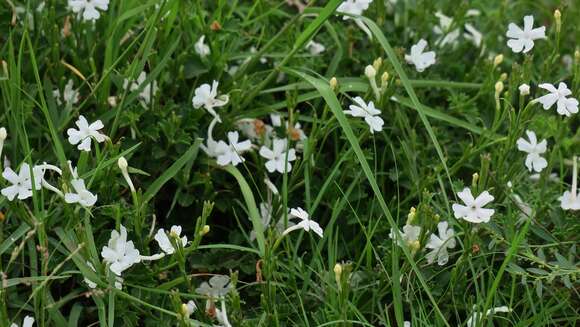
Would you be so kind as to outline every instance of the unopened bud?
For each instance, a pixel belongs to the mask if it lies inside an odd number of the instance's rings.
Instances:
[[[0,130],[0,142],[4,142],[6,140],[7,136],[7,130],[3,127],[1,127]]]
[[[336,263],[333,270],[334,270],[335,278],[337,284],[340,290],[341,284],[342,267],[341,264],[337,263]]]
[[[126,171],[128,167],[128,163],[126,159],[122,156],[118,159],[118,165],[119,167],[122,171]]]
[[[508,78],[508,74],[506,73],[502,73],[500,76],[500,80],[503,82],[505,82],[507,79]]]
[[[336,77],[332,77],[329,82],[330,86],[330,87],[333,91],[337,91],[338,87],[338,79],[337,81]]]
[[[370,79],[374,79],[376,76],[376,71],[374,67],[370,65],[367,65],[365,69],[365,73],[366,77]]]
[[[420,242],[418,240],[414,240],[414,241],[408,243],[408,245],[412,252],[415,252],[419,250],[420,248]]]
[[[377,71],[379,71],[382,65],[382,58],[380,57],[376,59],[375,59],[373,63],[373,68]]]
[[[208,225],[204,225],[201,231],[200,230],[200,235],[203,236],[209,233],[210,229],[210,226]]]
[[[476,187],[475,186],[477,185],[479,178],[479,174],[477,172],[472,175],[472,186]]]
[[[498,54],[500,55],[496,55],[493,62],[493,66],[496,67],[502,63],[504,58],[503,54]]]
[[[411,225],[413,222],[416,216],[416,208],[412,206],[408,214],[407,219],[407,225]]]
[[[577,48],[574,54],[575,60],[577,65],[580,64],[580,50],[578,49]]]
[[[125,180],[129,186],[130,189],[132,193],[135,193],[136,191],[128,172],[128,163],[126,159],[122,156],[118,159],[118,165]]]
[[[504,88],[504,83],[502,81],[498,81],[495,85],[495,92],[496,96],[498,96],[500,95]]]
[[[559,33],[560,33],[561,29],[561,13],[557,8],[554,12],[554,16],[556,27],[556,32]]]
[[[386,85],[388,82],[389,76],[388,72],[384,72],[381,77],[381,81],[382,85]]]

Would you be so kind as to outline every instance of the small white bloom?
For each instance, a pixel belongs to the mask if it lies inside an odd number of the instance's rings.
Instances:
[[[102,247],[101,255],[106,263],[110,264],[109,269],[118,276],[121,276],[122,272],[129,268],[136,263],[141,262],[141,257],[139,252],[135,247],[132,241],[127,241],[127,230],[122,224],[120,227],[120,233],[115,230],[111,231],[111,236],[107,246]]]
[[[354,15],[361,15],[368,8],[370,4],[374,0],[344,0],[339,6],[336,11],[340,13]],[[342,17],[345,20],[352,18],[346,15]]]
[[[482,33],[477,30],[474,26],[468,23],[467,22],[464,26],[467,32],[463,34],[465,39],[470,40],[477,48],[481,47],[483,37]]]
[[[482,317],[483,315],[479,312],[474,312],[468,319],[466,323],[466,327],[475,327],[477,326],[479,321]],[[506,306],[502,306],[498,307],[495,307],[487,310],[484,316],[488,316],[493,315],[496,313],[508,313],[512,311],[511,309]]]
[[[207,56],[211,53],[210,48],[209,46],[204,43],[205,37],[205,35],[202,35],[194,45],[194,49],[197,54],[202,58]]]
[[[303,229],[308,232],[312,229],[315,233],[321,237],[323,237],[323,230],[318,223],[310,219],[309,215],[306,211],[299,207],[295,208],[291,208],[289,218],[299,218],[301,221],[297,223],[297,224],[287,228],[282,234],[283,236],[295,230]]]
[[[272,113],[274,114],[270,114],[270,119],[274,127],[278,127],[282,126],[281,117],[281,115],[277,113]]]
[[[73,80],[69,79],[66,85],[62,95],[62,101],[61,99],[61,95],[59,89],[57,89],[53,90],[53,95],[58,105],[61,105],[63,100],[66,105],[70,105],[78,103],[79,99],[79,93],[77,90],[73,89]]]
[[[530,51],[534,46],[534,40],[546,38],[544,26],[537,28],[533,28],[533,24],[534,20],[533,16],[529,15],[524,17],[524,26],[523,30],[514,23],[510,23],[508,26],[508,30],[505,35],[510,39],[507,41],[507,45],[511,48],[514,53],[519,53],[521,52],[526,53]]]
[[[383,119],[380,117],[381,111],[375,107],[373,102],[371,100],[367,105],[361,97],[355,97],[353,100],[355,104],[350,105],[349,108],[351,110],[345,110],[344,113],[350,115],[354,117],[363,117],[370,128],[371,135],[382,130],[384,123]]]
[[[563,195],[560,197],[558,199],[563,210],[580,210],[580,196],[578,196],[577,177],[577,173],[578,169],[577,164],[577,158],[575,155],[573,158],[573,171],[572,182],[570,191],[565,191]]]
[[[70,204],[74,203],[78,203],[85,207],[90,207],[94,205],[97,201],[98,197],[87,190],[84,180],[78,177],[76,169],[72,167],[70,160],[69,163],[69,167],[74,178],[70,182],[75,192],[64,193],[65,202]]]
[[[521,84],[518,88],[521,96],[525,96],[530,94],[530,87],[529,85],[524,83],[525,84]]]
[[[186,246],[188,241],[187,236],[180,237],[182,230],[182,226],[173,225],[170,230],[169,236],[163,228],[159,229],[154,238],[158,243],[162,251],[169,255],[173,254],[176,251],[169,237],[175,238],[176,240],[178,239],[182,247]]]
[[[296,160],[296,153],[295,149],[291,149],[287,150],[287,139],[274,139],[272,149],[265,146],[261,146],[259,153],[261,156],[268,160],[265,164],[266,169],[271,173],[276,171],[280,173],[284,173],[286,171],[291,172],[292,166],[290,162]]]
[[[32,327],[35,321],[36,320],[32,317],[27,315],[24,319],[22,325],[22,327]],[[17,327],[19,326],[15,323],[13,323],[12,322],[11,327]]]
[[[438,47],[443,47],[448,44],[454,47],[457,43],[457,41],[460,35],[460,29],[458,28],[451,30],[453,23],[453,18],[449,17],[439,11],[434,14],[439,20],[439,25],[433,26],[433,33],[440,35],[436,42],[440,46]]]
[[[209,279],[209,282],[204,282],[195,290],[198,294],[206,296],[212,299],[219,299],[223,298],[231,291],[232,287],[229,276],[223,275],[215,275]]]
[[[305,48],[309,50],[310,54],[314,56],[319,55],[325,51],[326,49],[324,45],[320,43],[318,43],[312,40],[310,40],[305,46]]]
[[[104,142],[108,137],[98,131],[105,127],[101,121],[102,120],[97,120],[89,125],[86,118],[81,114],[75,124],[77,125],[78,129],[70,128],[67,131],[68,136],[68,140],[70,144],[74,145],[78,144],[77,149],[89,152],[91,149],[91,140],[93,139],[99,143]]]
[[[192,103],[195,109],[201,108],[203,106],[209,113],[215,117],[219,117],[219,115],[215,112],[214,108],[225,106],[229,100],[229,95],[222,95],[218,96],[218,87],[219,83],[214,80],[211,87],[209,84],[202,84],[200,87],[196,88],[194,97],[192,99]],[[218,121],[221,122],[221,119]]]
[[[436,60],[436,56],[435,51],[423,52],[427,46],[427,42],[422,38],[418,43],[412,46],[410,54],[404,56],[407,63],[415,65],[417,71],[422,72],[431,65],[435,64]]]
[[[96,20],[100,17],[100,13],[97,9],[105,12],[108,8],[109,0],[68,0],[68,5],[74,13],[82,13],[82,16],[85,21],[92,21]]]
[[[545,139],[538,143],[537,138],[535,132],[527,130],[526,133],[529,139],[529,142],[523,138],[519,138],[517,141],[517,146],[520,151],[528,153],[525,162],[526,167],[531,171],[540,172],[547,167],[547,160],[541,156],[547,149],[547,142]]]
[[[191,300],[186,303],[184,303],[182,304],[183,310],[186,315],[188,318],[197,310],[197,306],[193,300]]]
[[[18,174],[9,167],[5,167],[5,168],[2,174],[3,178],[12,184],[12,185],[6,187],[1,190],[1,194],[5,196],[11,202],[16,196],[20,200],[26,199],[32,196],[32,184],[30,170],[30,166],[26,163],[22,163]],[[35,184],[40,182],[35,179]]]
[[[419,237],[421,233],[421,228],[418,226],[408,225],[404,225],[402,233],[401,231],[402,239],[397,241],[397,245],[401,247],[406,246],[410,246],[419,241]],[[395,230],[392,228],[389,234],[389,238],[394,239],[396,238]]]
[[[246,161],[241,155],[242,153],[251,149],[252,145],[251,140],[246,140],[242,142],[238,142],[239,138],[239,133],[236,131],[227,133],[229,144],[225,142],[220,140],[217,144],[216,148],[217,158],[217,163],[221,166],[226,166],[230,164],[235,166],[242,162]]]
[[[158,90],[157,81],[152,82],[147,84],[143,88],[139,94],[139,100],[143,107],[147,107],[150,103],[152,94],[154,97]],[[142,87],[147,77],[146,71],[142,71],[139,75],[136,81],[131,82],[127,79],[124,80],[123,88],[127,89],[128,87],[130,91],[135,91]]]
[[[448,262],[449,256],[447,249],[451,249],[456,246],[456,242],[454,238],[454,232],[453,228],[448,228],[448,222],[444,221],[437,224],[439,236],[431,234],[428,242],[425,247],[433,250],[427,254],[426,257],[429,264],[433,263],[437,257],[438,265],[442,266]]]
[[[461,205],[455,202],[452,206],[454,212],[455,218],[460,218],[473,223],[489,222],[490,218],[494,213],[494,209],[488,209],[483,207],[494,200],[494,197],[486,191],[482,192],[477,198],[474,198],[469,188],[466,188],[462,191],[457,193],[458,197],[463,201],[465,205]]]
[[[577,99],[571,97],[566,98],[572,94],[572,93],[564,82],[560,82],[557,90],[554,85],[547,83],[540,84],[539,87],[544,89],[550,92],[550,93],[534,100],[541,103],[546,111],[551,108],[556,102],[557,106],[557,110],[558,114],[563,115],[568,117],[578,112],[578,107],[579,103]]]

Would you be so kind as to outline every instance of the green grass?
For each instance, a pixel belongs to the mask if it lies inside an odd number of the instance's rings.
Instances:
[[[578,212],[561,208],[559,198],[572,184],[573,159],[580,144],[577,114],[567,118],[530,101],[547,93],[538,84],[566,82],[574,98],[580,98],[580,30],[576,23],[580,8],[571,1],[470,1],[375,0],[363,15],[345,20],[334,12],[342,1],[308,1],[304,12],[282,0],[112,1],[96,22],[85,22],[67,7],[66,1],[13,0],[0,7],[0,126],[7,129],[0,168],[49,163],[63,170],[62,176],[47,170],[45,180],[65,193],[72,190],[69,159],[98,201],[92,208],[70,203],[46,188],[34,189],[31,198],[11,201],[0,194],[0,326],[21,325],[26,315],[36,318],[35,326],[216,326],[215,309],[223,310],[220,298],[206,311],[206,296],[196,290],[213,276],[228,275],[232,288],[222,300],[231,326],[404,326],[465,326],[472,315],[505,305],[511,312],[483,315],[468,326],[574,326],[580,323],[578,280],[580,273]],[[241,119],[252,119],[250,127],[274,124],[269,115],[276,112],[291,126],[299,122],[308,137],[299,144],[283,126],[273,129],[299,151],[290,172],[269,174],[259,150],[265,139],[255,140],[243,163],[223,167],[205,153],[212,115],[191,105],[197,87],[219,80],[219,94],[229,94],[228,105],[216,109],[222,120],[213,130],[214,140],[225,140],[228,131],[239,130],[241,140],[249,139],[238,126]],[[157,260],[139,262],[122,272],[123,288],[115,288],[116,279],[100,252],[121,224],[128,229],[128,237],[143,257],[160,253],[156,232],[180,224],[189,242],[184,248],[170,238],[176,252]],[[486,207],[496,210],[489,223],[475,224],[455,218],[452,206],[466,186],[476,195],[488,190],[496,199]],[[534,15],[534,27],[546,26],[546,39],[537,41],[528,54],[515,53],[507,46],[505,34],[511,21],[521,27],[524,15]],[[547,166],[534,181],[515,142],[530,129],[547,142]],[[93,142],[91,152],[80,151],[66,139],[79,115],[103,122],[107,142]],[[456,231],[447,264],[428,263],[426,246],[442,220]],[[344,114],[356,96],[375,103],[384,122],[382,131],[371,134],[365,120]],[[288,226],[290,208],[303,207],[324,230],[324,237],[300,230],[281,236],[281,230]],[[436,63],[420,73],[404,57],[422,37],[436,54]],[[417,244],[399,247],[389,236],[392,229],[400,230],[407,222],[422,228]],[[449,32],[460,30],[456,45],[439,45],[437,11],[454,18]],[[60,103],[52,93],[72,79],[80,97],[78,103]],[[377,96],[363,71],[375,62],[379,87],[384,72],[388,83]],[[483,34],[481,48],[463,37],[466,22]],[[136,192],[130,190],[117,164],[125,156]],[[198,56],[194,45],[203,34],[212,53],[205,57]],[[125,79],[133,81],[145,70],[146,81],[134,90],[123,88]],[[266,201],[272,205],[271,225],[264,227],[261,212]],[[315,56],[304,47],[312,40],[325,45],[325,51]],[[140,94],[154,81],[158,89],[146,104]],[[187,319],[181,306],[192,299],[199,308]],[[531,85],[531,95],[521,96],[517,87],[524,83]],[[555,9],[562,11],[561,29],[557,31]],[[359,28],[353,19],[364,21],[371,36]],[[526,219],[519,197],[532,209]],[[263,182],[266,176],[278,190],[276,194]],[[498,95],[494,87],[499,80],[505,86]],[[0,177],[0,189],[12,184]],[[85,278],[98,285],[88,288]],[[493,64],[500,53],[504,60]]]

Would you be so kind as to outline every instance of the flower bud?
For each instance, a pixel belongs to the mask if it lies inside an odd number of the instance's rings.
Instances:
[[[376,71],[374,67],[370,65],[367,65],[365,69],[365,73],[366,77],[370,79],[374,79],[376,76]]]
[[[118,159],[118,164],[119,168],[123,171],[126,171],[128,168],[128,163],[126,159],[122,156]]]
[[[6,140],[7,136],[7,132],[5,128],[4,127],[0,127],[0,142],[4,142]]]
[[[507,79],[508,78],[508,74],[506,73],[502,73],[500,76],[500,80],[503,82],[505,82]]]
[[[520,85],[519,88],[518,87],[521,96],[525,96],[530,94],[530,87],[529,85],[524,83],[525,84]]]
[[[201,231],[200,230],[200,235],[203,236],[210,232],[210,226],[208,225],[204,225]]]
[[[338,82],[336,78],[337,77],[332,77],[329,82],[330,86],[330,87],[333,91],[337,91],[338,89]]]
[[[559,33],[560,33],[561,29],[561,13],[557,8],[554,12],[554,16],[556,27],[556,32]]]
[[[387,84],[388,82],[389,76],[388,72],[384,72],[381,77],[381,80],[382,86]]]
[[[504,88],[504,84],[500,79],[495,85],[495,92],[496,96],[498,96],[500,95]]]
[[[382,65],[382,58],[380,57],[376,59],[375,60],[373,63],[373,68],[377,71],[379,71]]]
[[[415,207],[411,207],[409,212],[407,216],[407,220],[406,224],[411,225],[413,222],[416,216],[416,209]]]
[[[495,56],[493,63],[493,67],[495,68],[496,67],[502,63],[504,58],[503,54],[498,54],[500,55]]]
[[[335,275],[335,279],[337,284],[340,290],[341,286],[341,281],[342,269],[343,271],[341,264],[337,263],[336,263],[333,270],[334,270]]]
[[[477,184],[479,179],[479,175],[476,171],[472,176],[472,185],[474,188]]]
[[[420,242],[417,240],[415,240],[411,242],[410,241],[408,245],[411,250],[413,253],[418,251],[420,248]]]
[[[576,63],[576,64],[580,64],[580,50],[578,49],[577,48],[574,54],[575,59]]]
[[[125,180],[129,186],[130,189],[132,193],[135,193],[136,191],[128,172],[128,164],[127,160],[123,157],[121,156],[118,160],[118,165]]]

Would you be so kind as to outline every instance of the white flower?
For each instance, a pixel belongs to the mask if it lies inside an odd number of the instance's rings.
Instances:
[[[284,173],[285,171],[290,172],[292,168],[292,166],[290,162],[296,160],[296,153],[295,149],[291,149],[287,150],[287,139],[274,139],[272,149],[265,146],[261,146],[259,153],[261,156],[268,160],[265,164],[266,169],[271,173],[276,171],[280,173]]]
[[[5,167],[5,168],[2,174],[3,178],[13,185],[5,187],[1,190],[1,194],[5,196],[11,202],[16,196],[20,200],[26,199],[32,196],[32,184],[30,170],[30,166],[26,163],[22,163],[18,174],[9,167]],[[35,184],[40,182],[35,179]]]
[[[440,266],[444,265],[448,262],[449,256],[447,251],[448,247],[450,250],[456,246],[456,242],[454,239],[454,232],[453,228],[448,228],[448,223],[444,221],[437,224],[439,236],[431,234],[428,242],[425,247],[433,250],[426,255],[426,257],[429,264],[434,262],[436,257],[438,263]]]
[[[158,88],[156,81],[154,81],[144,86],[142,90],[139,94],[139,100],[143,107],[147,107],[151,101],[151,96],[157,94]],[[125,89],[129,88],[130,91],[135,91],[142,87],[142,84],[145,82],[147,75],[145,71],[142,71],[139,75],[136,81],[131,82],[127,79],[124,80],[123,88]]]
[[[401,247],[406,246],[411,246],[415,244],[415,243],[419,241],[419,237],[421,233],[421,229],[419,226],[407,225],[403,226],[403,230],[401,233],[402,239],[398,240],[397,245]],[[395,230],[392,228],[389,234],[389,238],[394,239],[397,237]]]
[[[374,0],[344,0],[339,6],[336,11],[340,13],[348,14],[353,15],[361,15],[368,8],[370,4]],[[345,20],[350,19],[350,17],[345,15],[343,18]]]
[[[236,131],[227,133],[229,144],[221,140],[216,144],[217,163],[222,166],[226,166],[230,164],[235,166],[240,163],[246,161],[240,154],[246,151],[250,150],[252,145],[250,140],[246,140],[242,142],[238,142],[239,137],[239,133]]]
[[[68,136],[68,140],[70,144],[74,145],[78,144],[77,149],[89,152],[91,149],[91,140],[93,139],[99,143],[104,142],[108,137],[98,131],[104,127],[104,126],[101,120],[97,120],[89,125],[87,121],[83,115],[80,115],[78,120],[75,123],[79,129],[69,128],[67,131]]]
[[[218,87],[219,83],[214,80],[211,87],[209,84],[202,84],[200,87],[196,88],[194,97],[192,99],[192,103],[195,109],[197,109],[203,106],[209,113],[215,117],[219,117],[213,108],[225,106],[229,100],[229,95],[222,95],[218,96]],[[221,119],[218,121],[221,122]]]
[[[63,100],[66,105],[70,105],[78,103],[79,99],[79,93],[77,90],[73,89],[73,80],[69,79],[66,85],[62,95],[62,102],[61,99],[61,95],[59,89],[57,89],[53,90],[53,95],[58,105],[61,105]]]
[[[229,276],[223,275],[217,275],[210,278],[209,282],[204,282],[195,290],[198,294],[206,296],[213,299],[219,299],[223,298],[231,291],[232,287]]]
[[[270,119],[272,123],[273,126],[278,127],[282,126],[281,117],[281,115],[277,113],[274,113],[270,114]]]
[[[469,188],[465,188],[463,191],[456,193],[465,204],[465,206],[456,203],[451,206],[454,212],[455,218],[460,218],[473,223],[489,222],[490,218],[494,213],[494,209],[482,208],[493,200],[495,198],[486,191],[482,192],[477,198],[474,198]]]
[[[477,326],[479,321],[482,317],[482,314],[479,312],[474,312],[468,319],[466,323],[466,327],[475,327]],[[493,315],[496,313],[508,313],[512,311],[511,309],[506,306],[499,306],[501,307],[496,307],[489,309],[486,311],[485,316],[488,316]]]
[[[533,16],[529,15],[524,17],[524,26],[523,30],[519,27],[513,23],[508,24],[508,30],[505,35],[510,39],[507,41],[507,45],[511,48],[513,52],[518,53],[522,52],[526,53],[531,50],[534,46],[534,40],[546,38],[544,26],[537,28],[533,28],[533,24],[534,20]]]
[[[194,45],[194,49],[197,54],[201,57],[205,57],[211,53],[209,46],[204,43],[205,37],[205,35],[202,35]]]
[[[577,157],[573,156],[573,171],[572,182],[570,191],[565,191],[563,195],[560,197],[558,199],[563,210],[580,210],[580,197],[578,196],[577,181],[577,169],[578,171],[577,162]]]
[[[423,52],[427,46],[427,42],[422,38],[419,42],[411,47],[411,52],[409,55],[405,54],[405,59],[407,63],[415,65],[417,71],[422,72],[431,65],[435,64],[436,60],[435,61],[436,56],[435,51]]]
[[[323,237],[323,230],[318,223],[310,219],[309,215],[306,211],[299,207],[293,208],[290,211],[289,219],[295,218],[299,218],[301,221],[294,225],[287,228],[282,234],[283,236],[295,230],[304,229],[307,233],[312,229],[315,233],[321,237]]]
[[[82,13],[83,19],[86,21],[93,20],[91,21],[97,20],[100,16],[98,9],[105,12],[108,8],[109,0],[68,0],[68,5],[74,13]]]
[[[139,251],[134,246],[133,241],[127,241],[127,230],[122,224],[120,227],[120,233],[115,230],[111,231],[111,236],[107,246],[102,247],[101,255],[106,263],[110,264],[109,269],[118,276],[121,276],[122,272],[142,260]]]
[[[325,51],[326,49],[324,45],[320,43],[318,43],[312,40],[310,40],[305,46],[305,48],[309,50],[310,54],[314,56],[318,55]]]
[[[374,0],[344,0],[341,4],[336,11],[340,13],[352,15],[359,16],[368,8],[370,4]],[[355,18],[354,21],[357,25],[360,28],[372,39],[372,34],[368,27],[364,23],[360,18]],[[344,15],[343,20],[352,19],[348,15]]]
[[[577,99],[571,97],[567,99],[567,96],[571,95],[572,93],[564,82],[560,82],[557,90],[554,85],[547,83],[540,84],[539,87],[549,91],[550,93],[534,100],[535,101],[540,102],[545,110],[550,109],[556,102],[557,106],[557,110],[558,114],[566,116],[570,116],[578,112],[578,107],[579,103]]]
[[[524,83],[525,84],[521,84],[518,88],[521,96],[525,96],[530,94],[530,87],[529,85]]]
[[[452,46],[455,46],[460,35],[460,30],[457,28],[450,30],[453,24],[453,19],[449,17],[439,11],[435,13],[439,20],[439,25],[434,26],[432,31],[436,34],[440,35],[436,43],[440,48],[448,44]]]
[[[74,203],[78,203],[85,207],[89,207],[93,206],[96,202],[98,197],[86,189],[85,183],[83,179],[79,178],[77,172],[76,168],[73,168],[70,161],[68,162],[73,178],[70,182],[75,192],[64,193],[65,202],[70,204]]]
[[[35,321],[35,320],[33,317],[29,316],[25,316],[24,321],[23,319],[22,327],[32,327]],[[12,322],[11,327],[17,327],[19,326],[15,323],[13,323]]]
[[[159,229],[154,238],[158,243],[162,251],[169,255],[173,254],[175,251],[175,249],[169,237],[170,237],[180,241],[182,247],[186,246],[188,241],[187,236],[180,237],[182,230],[182,226],[173,225],[170,230],[169,236],[168,235],[163,228]]]
[[[355,104],[350,105],[349,108],[351,110],[345,110],[344,113],[350,115],[354,117],[364,117],[366,123],[369,125],[371,134],[374,134],[375,131],[378,132],[382,131],[384,120],[380,117],[381,111],[375,107],[373,102],[371,100],[367,105],[361,97],[355,97],[353,100]]]
[[[474,26],[468,23],[467,22],[464,26],[467,32],[463,34],[464,38],[471,41],[477,48],[481,47],[483,37],[482,33],[477,30]]]
[[[523,138],[519,138],[517,141],[518,150],[528,153],[525,162],[526,167],[531,171],[540,172],[547,167],[547,160],[540,155],[545,153],[547,149],[547,142],[545,139],[538,143],[535,132],[527,130],[526,133],[529,139],[529,142]]]

